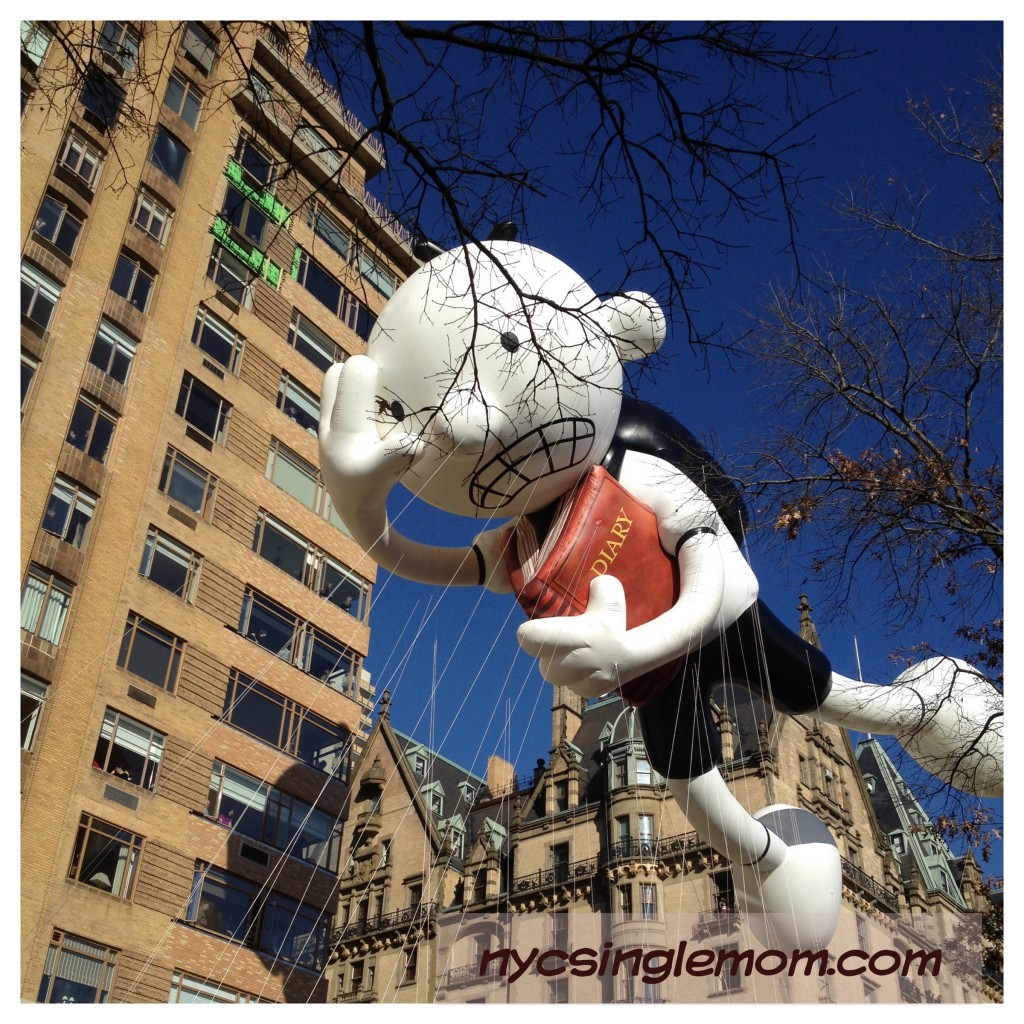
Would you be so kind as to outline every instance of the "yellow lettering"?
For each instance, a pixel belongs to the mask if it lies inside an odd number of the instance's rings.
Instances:
[[[591,572],[595,575],[602,575],[608,572],[609,563],[602,558],[598,558],[591,564]]]

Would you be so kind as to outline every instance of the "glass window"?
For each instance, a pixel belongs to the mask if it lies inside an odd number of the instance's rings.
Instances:
[[[259,189],[270,189],[274,180],[274,165],[270,156],[250,138],[242,135],[237,142],[234,157],[241,167],[244,175],[252,185]]]
[[[52,39],[52,34],[43,25],[30,21],[21,21],[21,36],[22,52],[27,55],[31,62],[37,66],[41,64]]]
[[[158,124],[149,158],[152,164],[174,182],[180,184],[189,156],[189,150],[184,144],[161,125]]]
[[[334,174],[340,171],[342,164],[342,159],[336,147],[323,135],[307,123],[301,123],[295,134],[298,141],[315,156]]]
[[[235,990],[220,983],[188,976],[176,971],[172,976],[172,983],[168,1003],[172,1004],[181,1003],[257,1003],[266,1001],[255,996]]]
[[[247,588],[243,603],[238,629],[245,636],[283,660],[298,664],[301,660],[301,622],[294,613],[261,594]]]
[[[37,999],[37,1003],[108,1003],[113,982],[117,951],[62,931],[54,931],[47,953]]]
[[[103,155],[74,132],[70,132],[66,137],[57,162],[80,178],[88,187],[94,188],[102,166]]]
[[[270,99],[272,90],[270,84],[266,78],[249,68],[248,75],[250,85],[254,94],[255,99],[258,104],[267,103]]]
[[[150,791],[154,787],[166,737],[143,723],[107,707],[93,760],[92,767],[113,775]]]
[[[115,21],[106,21],[104,25],[100,39],[100,46],[103,51],[112,57],[125,73],[131,72],[134,68],[138,59],[140,46],[140,38],[139,33],[123,22]]]
[[[262,511],[254,532],[253,550],[303,584],[308,585],[313,573],[314,549],[311,543]]]
[[[203,26],[196,22],[189,22],[184,31],[181,44],[181,52],[198,68],[205,74],[209,74],[216,59],[217,53],[217,41]]]
[[[202,96],[195,86],[176,73],[170,76],[162,104],[179,116],[193,129],[197,127],[202,101]]]
[[[39,365],[39,360],[27,353],[21,352],[21,410],[24,410],[34,377]]]
[[[23,672],[21,672],[21,749],[26,751],[31,750],[47,694],[48,688],[47,684]]]
[[[362,248],[360,248],[358,263],[361,275],[366,280],[379,292],[386,298],[390,298],[393,294],[395,289],[395,278],[383,265]]]
[[[73,591],[73,586],[37,565],[31,565],[23,587],[21,602],[21,628],[47,642],[58,646],[65,625]]]
[[[42,526],[43,530],[80,549],[84,546],[89,526],[96,510],[97,496],[86,490],[70,479],[57,475],[43,519]]]
[[[224,399],[186,372],[183,376],[175,411],[181,417],[204,436],[218,443],[224,443],[231,407]]]
[[[143,837],[87,814],[82,813],[72,858],[68,873],[68,878],[101,890],[121,899],[130,898],[142,845]]]
[[[294,310],[289,331],[288,341],[297,351],[324,372],[336,362],[344,361],[345,351],[318,328],[298,312]]]
[[[70,258],[73,254],[82,226],[82,220],[71,212],[64,202],[51,195],[45,195],[41,205],[34,226],[34,233],[52,244]]]
[[[155,275],[143,267],[139,261],[123,251],[119,256],[109,288],[127,300],[141,312],[145,313],[154,283]]]
[[[44,330],[48,330],[52,321],[52,316],[62,291],[61,286],[56,282],[30,264],[21,262],[21,314]]]
[[[312,510],[317,511],[319,490],[318,474],[316,469],[276,441],[272,443],[268,459],[267,478]]]
[[[244,308],[251,308],[250,284],[256,276],[249,267],[220,244],[214,243],[207,269],[207,276],[216,283],[219,289]]]
[[[205,514],[207,506],[215,491],[217,478],[202,467],[173,448],[169,446],[159,484],[159,490],[186,507],[201,517]]]
[[[652,920],[657,918],[657,894],[656,885],[652,883],[640,883],[640,893],[641,917],[646,920]]]
[[[247,241],[257,248],[262,248],[267,224],[267,217],[260,208],[251,202],[235,188],[229,185],[226,191],[221,213],[225,220]]]
[[[135,612],[129,612],[117,662],[118,666],[168,691],[174,690],[179,673],[185,644],[182,639],[143,618]]]
[[[105,319],[101,319],[97,335],[90,356],[91,363],[122,385],[126,384],[138,343]]]
[[[337,691],[354,697],[358,684],[360,659],[352,650],[315,626],[310,624],[307,628],[304,651],[299,665],[303,670]]]
[[[99,121],[108,132],[114,127],[125,100],[125,92],[112,78],[92,64],[86,71],[80,98],[83,107]]]
[[[348,232],[329,216],[314,204],[310,204],[307,211],[307,224],[312,227],[316,236],[326,242],[329,247],[347,262],[354,251],[354,247]]]
[[[645,759],[641,758],[637,758],[636,763],[636,778],[637,784],[644,785],[650,785],[652,781],[651,764]]]
[[[232,373],[236,373],[243,346],[244,339],[227,324],[212,313],[205,306],[199,305],[191,342]]]
[[[360,337],[366,340],[376,321],[375,316],[320,264],[307,253],[300,249],[296,280]]]
[[[132,223],[161,244],[165,242],[171,219],[171,210],[144,189],[138,193],[135,206],[132,216]]]
[[[161,534],[155,528],[149,527],[139,572],[143,576],[186,601],[193,602],[202,560],[201,556]]]
[[[321,595],[341,609],[361,621],[365,620],[369,604],[370,584],[330,557],[321,553],[318,562],[319,573],[313,585]]]
[[[320,412],[319,398],[292,378],[286,373],[282,373],[278,394],[277,407],[294,422],[316,437],[318,431]]]
[[[101,463],[106,461],[116,423],[116,416],[98,403],[81,394],[73,412],[67,436],[66,442]]]

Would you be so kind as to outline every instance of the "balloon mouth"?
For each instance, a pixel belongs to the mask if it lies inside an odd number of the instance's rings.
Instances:
[[[470,481],[469,498],[474,506],[487,510],[498,510],[511,504],[524,489],[541,479],[586,463],[594,447],[596,432],[594,421],[586,418],[563,418],[537,428],[498,452],[474,473]]]

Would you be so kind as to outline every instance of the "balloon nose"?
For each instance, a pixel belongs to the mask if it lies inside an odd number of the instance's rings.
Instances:
[[[469,390],[451,391],[443,400],[440,411],[439,425],[450,440],[454,454],[479,456],[501,443],[501,426],[508,418],[502,414],[500,407],[488,401],[486,396],[477,389]]]

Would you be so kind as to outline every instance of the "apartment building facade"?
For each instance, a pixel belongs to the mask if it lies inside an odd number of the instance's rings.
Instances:
[[[415,266],[407,233],[364,188],[383,165],[383,153],[304,56],[308,37],[301,23],[22,23],[21,208],[21,621],[22,999],[47,1002],[319,1001],[352,767],[369,726],[374,690],[363,668],[375,566],[343,530],[317,469],[316,431],[322,375],[331,364],[361,350],[382,303]]]

